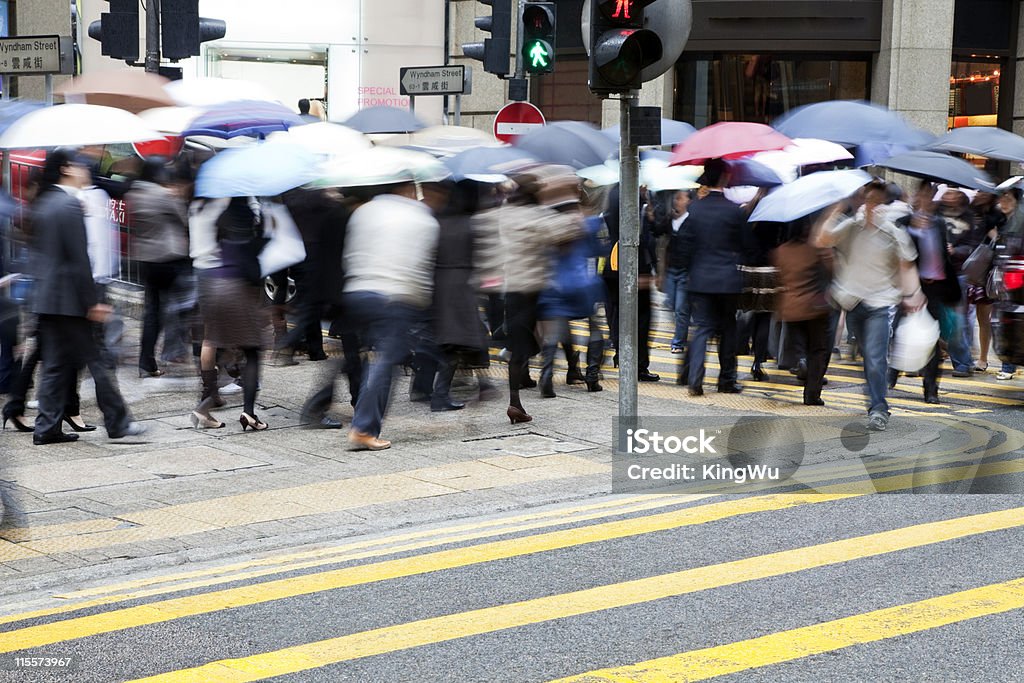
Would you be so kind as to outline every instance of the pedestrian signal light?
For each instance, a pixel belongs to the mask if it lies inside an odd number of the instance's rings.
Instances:
[[[591,0],[589,86],[594,94],[605,95],[613,93],[623,93],[640,88],[642,84],[642,70],[661,59],[663,51],[662,41],[657,32],[644,27],[644,9],[657,0]]]
[[[520,53],[524,61],[524,69],[530,74],[544,74],[554,71],[555,51],[556,9],[554,2],[530,2],[522,6],[522,33]]]

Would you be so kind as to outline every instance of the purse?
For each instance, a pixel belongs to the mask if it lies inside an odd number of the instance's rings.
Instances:
[[[987,240],[980,243],[962,265],[962,273],[969,284],[983,286],[986,284],[987,277],[992,267],[995,251],[994,244]]]

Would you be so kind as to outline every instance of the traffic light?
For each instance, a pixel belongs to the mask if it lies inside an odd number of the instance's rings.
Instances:
[[[223,38],[226,34],[226,25],[223,20],[204,18],[198,16],[198,0],[162,0],[160,7],[162,50],[163,56],[174,61],[200,55],[200,43]]]
[[[492,36],[481,42],[462,44],[464,56],[481,61],[486,72],[505,77],[509,72],[509,58],[511,46],[511,13],[512,0],[478,0],[481,4],[492,6],[492,15],[477,17],[474,21],[475,26],[482,31],[489,32]]]
[[[661,60],[663,50],[662,41],[656,31],[644,28],[644,9],[656,0],[591,0],[590,35],[589,89],[596,94],[622,93],[641,88],[642,83],[641,70]]]
[[[521,53],[525,71],[532,74],[550,73],[554,70],[555,52],[556,7],[554,2],[528,2],[522,6],[522,18]]]
[[[88,35],[101,43],[101,51],[103,55],[122,60],[133,61],[139,59],[139,0],[109,0],[110,12],[101,13],[99,20],[91,22],[88,28]]]

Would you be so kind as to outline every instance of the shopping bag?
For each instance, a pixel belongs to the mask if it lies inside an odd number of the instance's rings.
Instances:
[[[264,277],[305,261],[306,254],[302,238],[294,221],[284,205],[274,203],[264,207],[263,218],[265,229],[264,235],[269,239],[258,255],[261,273]]]

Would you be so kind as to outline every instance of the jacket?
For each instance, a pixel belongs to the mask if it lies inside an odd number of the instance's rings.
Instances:
[[[941,215],[933,218],[931,229],[939,232],[945,279],[928,282],[921,280],[922,293],[931,301],[937,300],[947,305],[956,306],[961,300],[962,292],[957,275],[959,270],[948,250],[946,236],[946,224]],[[921,254],[921,246],[918,236],[908,230],[908,234],[911,238],[918,253],[915,264],[920,266]],[[912,219],[912,215],[908,215],[897,220],[895,224],[904,229],[908,228]]]
[[[777,299],[777,318],[785,322],[794,322],[814,319],[828,315],[831,309],[827,306],[825,297],[833,268],[832,250],[819,248],[805,242],[790,241],[778,246],[770,255],[772,263],[778,270],[778,283],[781,289]]]
[[[705,198],[691,203],[689,216],[681,228],[683,244],[683,263],[689,274],[688,288],[690,292],[705,293],[739,294],[743,287],[743,277],[737,266],[749,263],[756,248],[752,229],[748,226],[746,214],[720,192],[713,191]]]
[[[138,261],[155,263],[172,261],[187,258],[189,254],[187,210],[184,202],[178,200],[167,188],[155,183],[144,181],[135,181],[126,196],[131,212],[134,238],[133,243],[134,256]]]
[[[34,284],[31,311],[37,314],[82,317],[86,317],[88,312],[98,301],[89,255],[83,207],[78,199],[59,187],[54,186],[43,191],[37,199],[33,208],[34,237],[33,242],[32,273],[36,280]]]

